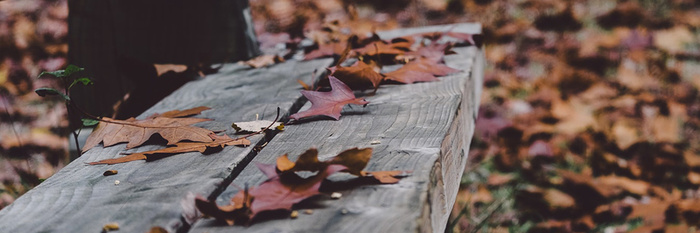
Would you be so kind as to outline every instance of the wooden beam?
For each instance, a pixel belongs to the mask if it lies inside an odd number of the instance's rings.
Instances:
[[[146,232],[153,226],[160,226],[173,232],[183,227],[181,202],[189,192],[205,196],[221,191],[219,186],[232,178],[232,173],[253,156],[252,147],[227,147],[215,154],[186,153],[150,162],[138,161],[121,164],[88,166],[86,162],[118,157],[125,151],[125,143],[106,148],[96,146],[45,181],[19,198],[14,203],[0,211],[0,232],[99,232],[105,224],[113,222],[120,224],[120,232]],[[217,74],[189,83],[143,114],[142,117],[158,112],[202,106],[208,106],[213,109],[202,113],[201,117],[215,120],[197,125],[212,130],[225,130],[229,135],[233,134],[230,123],[254,120],[257,113],[261,119],[274,120],[277,107],[283,108],[283,115],[297,100],[301,88],[296,79],[311,82],[314,69],[323,69],[331,64],[331,58],[306,62],[292,61],[267,68],[253,69],[238,65],[226,65]],[[164,146],[148,145],[129,150],[135,152],[157,149]],[[118,170],[118,175],[102,176],[105,170]],[[262,136],[251,138],[253,145],[261,142]]]
[[[455,49],[458,54],[446,57],[446,63],[451,67],[463,69],[461,73],[443,77],[437,82],[421,83],[409,85],[386,85],[381,87],[375,96],[366,97],[371,103],[366,107],[346,106],[339,121],[325,120],[287,126],[286,130],[275,137],[252,161],[258,163],[274,163],[278,155],[289,154],[292,161],[309,147],[317,147],[322,158],[328,158],[344,150],[355,147],[372,147],[375,151],[366,171],[389,170],[411,170],[412,174],[397,184],[361,186],[342,191],[343,197],[336,201],[324,196],[317,201],[321,207],[313,210],[311,215],[300,214],[297,219],[282,219],[265,221],[247,226],[227,226],[212,220],[203,220],[196,223],[191,232],[417,232],[443,232],[455,200],[474,128],[474,122],[478,105],[483,74],[483,53],[475,47]],[[267,178],[254,166],[248,166],[216,201],[222,205],[228,204],[232,196],[247,185],[258,185]]]

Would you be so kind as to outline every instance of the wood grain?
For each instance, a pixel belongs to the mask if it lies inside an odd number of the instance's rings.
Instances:
[[[86,162],[118,157],[124,151],[125,143],[106,148],[97,146],[18,199],[11,205],[0,211],[0,232],[99,232],[104,224],[115,222],[119,224],[121,232],[146,232],[153,226],[161,226],[173,232],[184,227],[180,202],[189,192],[208,196],[220,189],[220,184],[230,177],[237,164],[252,156],[251,148],[227,147],[220,152],[207,155],[196,153],[186,153],[150,162],[138,161],[115,165],[87,166]],[[175,109],[184,109],[203,105],[213,108],[200,116],[215,120],[197,125],[214,130],[226,130],[232,135],[231,122],[254,120],[257,113],[261,119],[273,120],[277,107],[289,110],[299,96],[300,86],[296,80],[312,81],[312,70],[325,68],[332,63],[330,59],[305,62],[289,62],[262,69],[250,69],[236,65],[227,65],[217,74],[189,83],[146,112],[142,116]],[[129,152],[152,150],[163,146],[150,145],[136,148]],[[117,169],[119,174],[105,177],[102,172]],[[258,143],[263,137],[252,137],[253,144]]]
[[[483,64],[482,52],[474,47],[456,49],[458,54],[446,57],[447,65],[465,70],[463,72],[440,78],[440,81],[407,85],[386,85],[381,87],[375,96],[366,97],[370,104],[364,108],[355,106],[345,107],[339,121],[327,120],[312,121],[296,125],[289,125],[285,131],[277,135],[252,161],[259,163],[273,163],[278,156],[288,153],[292,161],[309,147],[318,147],[321,158],[327,159],[346,149],[354,147],[371,147],[375,150],[366,171],[391,170],[411,170],[412,174],[397,184],[354,186],[342,191],[343,197],[336,201],[324,196],[317,200],[318,206],[311,215],[300,214],[297,219],[279,219],[260,222],[247,227],[237,226],[230,227],[212,220],[201,220],[193,226],[192,232],[443,232],[458,188],[472,134],[480,90],[482,70],[470,68]],[[246,185],[259,185],[266,177],[254,166],[248,166],[217,199],[218,204],[227,204],[231,197]],[[380,141],[378,145],[372,145],[371,141]]]

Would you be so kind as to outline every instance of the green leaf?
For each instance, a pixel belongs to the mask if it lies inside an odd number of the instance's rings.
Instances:
[[[41,88],[35,89],[35,91],[38,95],[42,97],[49,96],[55,96],[53,95],[61,96],[64,100],[69,101],[70,101],[70,97],[63,93],[57,90],[56,89],[43,87],[44,88]]]
[[[82,83],[84,85],[89,85],[93,84],[93,82],[90,78],[84,77],[83,78],[79,78],[74,80],[69,86],[68,89],[70,90],[74,85],[78,83]]]
[[[67,77],[73,74],[74,73],[79,72],[84,70],[84,68],[81,68],[71,64],[66,67],[64,75]]]
[[[93,126],[99,123],[99,121],[94,119],[82,118],[81,120],[83,124],[83,126]]]
[[[40,78],[46,74],[48,74],[56,77],[61,78],[65,77],[65,71],[63,70],[56,70],[58,71],[53,71],[51,72],[45,71],[41,73],[40,73],[38,77]]]
[[[68,77],[74,73],[79,72],[84,70],[84,68],[81,68],[71,64],[72,65],[68,65],[65,70],[61,70],[53,71],[49,72],[45,71],[39,74],[39,78],[40,78],[44,75],[47,74],[60,78],[64,78]]]

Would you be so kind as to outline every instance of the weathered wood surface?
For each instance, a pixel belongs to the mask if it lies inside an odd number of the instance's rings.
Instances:
[[[106,148],[96,147],[90,150],[41,184],[22,196],[9,206],[0,211],[0,232],[99,232],[106,223],[117,222],[121,232],[145,232],[153,226],[161,226],[173,232],[183,226],[181,200],[190,192],[207,196],[213,194],[225,179],[229,179],[237,164],[252,156],[251,147],[226,147],[221,152],[209,155],[186,153],[150,162],[139,161],[107,166],[87,166],[86,162],[118,157],[120,153],[125,151],[125,143]],[[321,69],[331,64],[331,58],[306,62],[289,62],[268,68],[250,69],[235,65],[226,65],[219,73],[187,84],[141,116],[146,116],[157,112],[201,106],[208,106],[213,109],[203,112],[201,116],[215,121],[201,123],[197,125],[214,130],[229,130],[231,122],[255,120],[257,113],[262,119],[273,120],[276,114],[276,108],[289,109],[298,98],[300,87],[296,80],[300,79],[311,82],[313,69]],[[131,152],[150,150],[163,147],[152,145],[135,148]],[[101,174],[108,169],[118,170],[118,174],[106,177]],[[250,139],[255,146],[263,137],[254,137]],[[121,181],[115,186],[115,180]]]
[[[446,63],[451,67],[465,69],[460,73],[440,78],[439,82],[420,83],[409,85],[386,85],[381,87],[375,96],[367,97],[370,104],[364,108],[355,106],[345,107],[340,121],[317,121],[288,126],[286,130],[275,137],[252,161],[259,163],[274,163],[278,156],[287,153],[292,160],[311,147],[318,147],[321,157],[326,159],[352,147],[372,147],[375,151],[366,171],[389,170],[409,170],[413,172],[410,176],[401,180],[398,184],[361,186],[343,191],[341,199],[335,200],[325,197],[319,201],[321,208],[316,208],[311,215],[300,214],[297,219],[284,219],[267,221],[246,227],[240,226],[229,227],[212,220],[201,220],[193,227],[192,232],[417,232],[443,232],[456,196],[473,131],[483,74],[483,58],[480,51],[474,47],[454,49],[459,54],[446,57]],[[236,187],[259,184],[267,178],[254,166],[248,166],[243,171],[217,200],[221,204],[227,204],[232,196],[240,190]],[[405,30],[384,36],[391,37],[406,33],[437,31],[436,28],[422,28],[422,31]],[[471,33],[481,30],[472,24],[452,30]],[[452,27],[442,27],[437,30],[446,31]],[[379,145],[372,145],[371,141],[380,141]],[[309,107],[308,102],[302,110]]]
[[[475,47],[456,48],[458,54],[446,57],[447,64],[465,71],[442,78],[438,82],[382,86],[375,95],[366,97],[371,103],[366,107],[346,106],[340,121],[322,120],[289,126],[269,141],[266,147],[256,154],[251,148],[229,147],[215,154],[186,153],[147,163],[140,161],[108,166],[86,166],[85,162],[117,157],[124,151],[124,144],[106,148],[96,147],[20,198],[0,212],[0,232],[98,232],[105,223],[118,222],[122,232],[145,232],[153,226],[161,226],[172,232],[230,232],[234,231],[263,232],[443,232],[455,198],[471,138],[483,74],[483,52]],[[353,147],[374,147],[374,153],[366,171],[391,170],[412,170],[412,174],[397,184],[358,186],[342,191],[343,197],[337,201],[322,197],[317,201],[322,205],[311,215],[301,214],[298,219],[280,219],[261,222],[248,227],[222,225],[213,220],[202,219],[189,228],[181,216],[183,212],[180,202],[189,192],[216,199],[224,205],[237,190],[230,182],[240,186],[260,184],[265,178],[250,161],[272,163],[277,156],[288,153],[294,158],[310,147],[317,147],[324,159]],[[331,59],[306,62],[289,62],[262,69],[249,69],[235,65],[226,65],[219,73],[188,84],[146,112],[142,116],[174,109],[183,109],[203,105],[214,108],[201,115],[215,120],[198,124],[213,130],[227,130],[231,122],[253,120],[258,113],[261,118],[271,120],[278,106],[286,113],[309,107],[301,97],[296,79],[311,82],[313,70],[330,66]],[[479,25],[462,24],[457,27],[443,26],[400,30],[379,35],[389,37],[426,31],[450,30],[468,33],[480,33]],[[152,150],[163,146],[150,145],[136,148],[129,152]],[[101,174],[108,169],[118,170],[120,174],[105,177]],[[254,145],[263,143],[262,136],[250,138]],[[371,146],[373,140],[381,142]]]
[[[300,214],[297,219],[272,220],[246,226],[230,227],[212,220],[201,220],[193,227],[192,232],[419,232],[443,232],[455,199],[473,130],[474,116],[478,103],[479,72],[470,70],[479,55],[479,51],[473,47],[455,49],[459,54],[445,58],[449,66],[466,70],[460,73],[440,78],[439,82],[420,83],[409,85],[386,85],[381,87],[375,96],[367,97],[370,104],[364,108],[355,106],[345,108],[340,121],[315,121],[287,127],[285,131],[278,134],[252,161],[260,163],[274,163],[278,156],[288,153],[292,161],[309,147],[318,147],[321,159],[328,158],[344,150],[355,147],[371,147],[375,149],[366,171],[392,170],[409,170],[413,173],[396,184],[360,186],[342,191],[343,197],[335,201],[325,196],[319,202],[322,207],[315,209],[312,215]],[[236,187],[261,184],[267,178],[254,166],[248,166],[234,181],[235,186],[230,186],[216,201],[224,205],[240,190]],[[372,145],[371,141],[380,141],[378,145]]]

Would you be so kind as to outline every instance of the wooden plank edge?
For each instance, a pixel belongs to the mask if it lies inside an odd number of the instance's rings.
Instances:
[[[473,135],[475,127],[475,122],[479,106],[484,73],[485,58],[483,49],[479,49],[475,58],[469,79],[465,84],[464,88],[465,92],[473,90],[475,91],[463,94],[460,104],[453,122],[441,145],[439,158],[436,161],[432,170],[427,194],[427,198],[429,205],[425,205],[421,214],[418,232],[444,232],[452,209],[454,205],[463,173],[466,165],[470,145]]]

